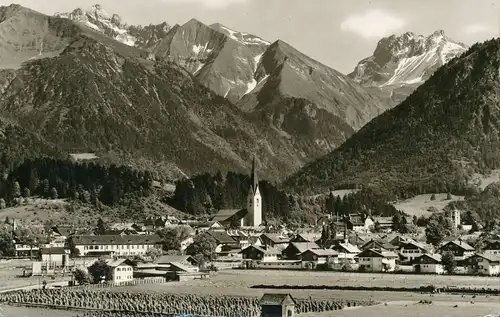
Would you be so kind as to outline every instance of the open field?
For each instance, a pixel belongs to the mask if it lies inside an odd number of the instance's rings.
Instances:
[[[473,175],[473,177],[471,183],[475,183],[479,184],[480,189],[482,190],[492,183],[496,182],[500,182],[500,169],[494,169],[490,174],[486,176],[478,174]]]
[[[435,207],[437,210],[437,212],[442,212],[445,206],[452,201],[457,201],[465,199],[463,196],[456,196],[452,195],[452,200],[446,200],[447,194],[445,193],[441,193],[436,195],[435,193],[436,199],[432,201],[430,200],[431,194],[419,195],[409,199],[395,203],[393,206],[411,216],[416,216],[418,217],[423,216],[428,217],[433,214],[427,210],[431,207]]]
[[[60,281],[66,281],[70,279],[69,275],[65,277],[60,276],[56,276],[56,279],[52,280],[51,277],[16,277],[22,275],[23,267],[32,265],[32,261],[28,260],[18,259],[13,259],[15,260],[0,261],[0,291],[14,289],[28,286],[41,285],[42,280],[46,280],[48,284],[49,283]]]
[[[472,304],[469,302],[437,302],[433,301],[432,305],[419,304],[415,302],[400,301],[402,302],[390,302],[386,305],[379,305],[368,307],[360,307],[332,312],[299,314],[300,317],[327,317],[331,316],[340,317],[355,317],[368,315],[371,317],[427,317],[431,316],[450,317],[475,317],[498,316],[500,313],[500,303],[476,303]],[[456,305],[459,307],[454,307]]]
[[[10,306],[2,305],[0,308],[0,316],[3,317],[68,317],[77,316],[78,312],[62,310],[46,309],[37,308],[21,307]]]
[[[242,296],[259,297],[266,293],[279,293],[288,292],[298,298],[335,299],[370,300],[379,301],[418,301],[424,299],[447,301],[463,300],[459,295],[451,295],[445,294],[430,296],[431,295],[411,292],[361,291],[326,290],[277,290],[253,289],[248,287],[256,284],[297,285],[343,285],[404,286],[439,285],[475,287],[500,287],[499,278],[489,278],[457,276],[455,277],[441,276],[370,274],[331,272],[272,271],[254,270],[228,270],[218,272],[208,280],[201,280],[181,282],[174,282],[163,284],[153,284],[133,286],[124,288],[119,287],[108,290],[112,292],[158,292],[208,295],[213,294],[231,296]],[[499,302],[499,297],[479,296],[473,300],[479,302]],[[464,301],[470,301],[472,296],[465,296]]]
[[[7,217],[11,219],[22,219],[23,222],[28,223],[40,223],[42,224],[48,221],[58,222],[65,219],[69,220],[73,217],[67,213],[65,208],[68,203],[62,199],[51,200],[39,198],[28,198],[27,203],[25,202],[21,205],[0,210],[0,219],[3,219]]]

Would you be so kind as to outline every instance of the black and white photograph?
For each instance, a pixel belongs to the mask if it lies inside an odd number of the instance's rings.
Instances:
[[[500,0],[0,0],[0,317],[500,317]]]

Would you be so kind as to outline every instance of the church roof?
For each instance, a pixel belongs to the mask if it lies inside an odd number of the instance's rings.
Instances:
[[[259,183],[259,182],[255,167],[255,155],[253,158],[252,164],[251,181],[251,187],[254,194],[257,190]]]
[[[240,219],[244,217],[247,210],[245,209],[221,209],[223,210],[219,210],[215,216],[213,216],[211,220],[214,221],[224,222],[229,220],[231,218],[236,215],[239,216]],[[237,214],[240,213],[241,211],[241,214]]]

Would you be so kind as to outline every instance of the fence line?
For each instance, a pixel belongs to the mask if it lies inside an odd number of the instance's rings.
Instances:
[[[157,284],[166,283],[167,279],[164,277],[150,277],[148,278],[140,279],[136,279],[129,281],[114,283],[116,282],[108,282],[97,284],[88,284],[72,286],[72,288],[81,289],[93,289],[108,288],[115,287],[132,286],[150,284]]]

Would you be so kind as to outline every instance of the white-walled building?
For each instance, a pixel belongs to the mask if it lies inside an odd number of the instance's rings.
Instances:
[[[474,254],[466,260],[467,262],[467,268],[468,272],[472,274],[489,275],[496,275],[500,274],[500,256],[483,254]]]
[[[487,255],[498,256],[500,256],[500,240],[490,240],[483,249],[483,253]]]
[[[363,251],[359,254],[357,256],[359,260],[359,267],[368,272],[390,272],[395,270],[396,264],[396,260],[398,257],[396,253],[389,251],[373,249],[368,249]]]
[[[106,261],[106,264],[111,268],[112,282],[115,283],[121,283],[128,282],[133,280],[133,267],[131,261],[126,259],[122,259],[116,260],[111,259]]]
[[[79,252],[79,256],[98,256],[102,255],[117,256],[144,255],[148,249],[156,247],[161,247],[161,240],[159,236],[155,235],[126,235],[122,236],[118,235],[96,235],[94,236],[75,236],[71,237],[71,243]]]
[[[405,263],[406,261],[410,262],[414,260],[419,257],[426,252],[426,247],[423,245],[417,242],[411,241],[407,242],[402,242],[400,245],[399,249],[399,253],[404,256]]]
[[[444,269],[442,263],[442,258],[440,254],[423,254],[415,259],[414,259],[413,263],[413,267],[414,271],[418,273],[437,274],[444,274]]]

